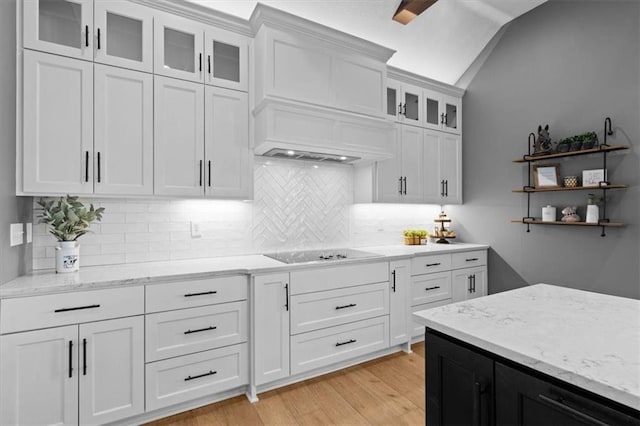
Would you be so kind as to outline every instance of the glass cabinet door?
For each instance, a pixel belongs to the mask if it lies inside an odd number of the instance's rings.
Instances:
[[[155,46],[154,59],[154,73],[171,77],[190,80],[202,83],[204,76],[204,63],[203,44],[204,30],[201,25],[189,20],[169,15],[162,15],[154,20],[154,42]]]
[[[127,2],[116,2],[109,0],[95,0],[95,28],[96,35],[95,48],[95,61],[103,63],[142,71],[151,72],[153,67],[152,60],[152,14],[150,10],[139,5]]]
[[[460,118],[460,100],[455,98],[449,97],[445,97],[443,102],[444,108],[444,114],[443,129],[450,132],[455,133],[460,133],[461,129],[459,128]]]
[[[387,89],[386,113],[389,119],[396,121],[400,121],[402,116],[403,106],[403,102],[401,98],[401,84],[388,78],[386,91]]]
[[[416,124],[419,124],[421,120],[421,106],[420,102],[421,94],[421,89],[413,86],[405,85],[404,91],[403,104],[403,109],[402,113],[404,118],[404,122],[408,122]]]
[[[77,58],[93,60],[93,0],[24,0],[24,14],[23,29],[24,47]]]
[[[205,50],[206,60],[206,73],[205,82],[211,85],[244,91],[248,91],[248,41],[245,37],[222,30],[213,28],[207,28],[205,36],[206,44]]]
[[[429,128],[437,129],[441,128],[444,121],[444,113],[440,109],[440,99],[442,95],[426,90],[423,93],[424,98],[425,112],[425,126]]]

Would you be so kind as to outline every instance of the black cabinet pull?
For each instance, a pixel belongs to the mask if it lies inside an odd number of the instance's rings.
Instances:
[[[358,340],[352,339],[349,340],[344,342],[339,342],[334,345],[337,347],[353,343],[354,343]]]
[[[468,293],[472,293],[472,277],[470,274],[468,277]]]
[[[402,194],[403,192],[402,176],[400,177],[399,178],[399,194]]]
[[[395,294],[396,290],[396,270],[393,270],[392,273],[393,280],[392,281],[392,290]]]
[[[188,381],[204,377],[217,374],[217,371],[213,371],[211,370],[207,373],[206,373],[194,376],[189,376],[184,379],[184,381]]]
[[[433,287],[429,287],[425,288],[425,291],[429,291],[441,288],[440,286],[435,286]]]
[[[100,304],[93,304],[95,305],[90,305],[78,307],[68,308],[62,308],[54,310],[54,313],[58,313],[72,311],[89,309],[98,308],[100,307]]]
[[[285,307],[286,311],[289,311],[289,292],[288,283],[286,283],[285,286]]]
[[[85,151],[85,182],[88,182],[89,180],[89,151]]]
[[[86,375],[87,373],[87,342],[86,338],[83,338],[83,375]]]
[[[72,355],[73,343],[70,339],[68,347],[68,357],[69,355],[68,362],[69,373],[68,377],[71,378],[73,377],[73,357]]]
[[[446,180],[444,181],[445,185],[445,197],[448,197],[448,180]]]
[[[97,182],[100,183],[101,181],[101,154],[99,151],[97,154]]]
[[[441,197],[444,197],[445,196],[444,189],[444,180],[441,180]]]
[[[202,53],[200,53],[199,56],[199,71],[202,72]]]
[[[85,25],[85,46],[88,47],[89,47],[89,26],[87,25]]]
[[[562,399],[556,400],[540,393],[537,398],[543,403],[551,407],[562,411],[570,416],[575,419],[589,424],[601,426],[605,426],[607,424],[587,414],[577,410],[569,406],[564,404]]]
[[[208,74],[211,74],[211,55],[207,55],[208,72]]]
[[[475,273],[471,275],[472,285],[472,292],[475,293],[476,291]]]
[[[203,181],[202,183],[203,178],[202,174],[203,172],[202,167],[203,169],[203,160],[199,160],[199,186],[202,187]]]
[[[184,297],[188,297],[201,296],[206,295],[217,294],[217,291],[205,291],[207,292],[192,293],[184,294]]]
[[[407,180],[406,176],[404,177],[403,178],[404,187],[403,194],[406,195],[407,193]]]
[[[445,120],[445,115],[443,112],[441,115],[441,120],[440,124],[444,124]]]
[[[474,425],[481,425],[481,398],[482,388],[481,383],[475,381],[474,385],[473,398],[473,411]]]
[[[208,186],[211,187],[211,172],[212,164],[210,160],[208,162]]]
[[[402,103],[400,102],[398,106],[398,115],[402,115]]]
[[[464,260],[467,262],[477,261],[480,259],[478,258],[468,258]]]
[[[426,267],[430,267],[442,265],[441,264],[440,262],[437,263],[432,263],[426,264]]]
[[[184,332],[185,335],[195,333],[206,331],[215,330],[217,329],[217,326],[212,326],[208,327],[199,329],[192,330],[188,330]]]
[[[97,49],[100,50],[101,48],[101,31],[99,27],[97,30]]]
[[[353,307],[357,306],[357,304],[351,303],[351,304],[339,306],[335,306],[337,307],[334,309],[338,310]]]

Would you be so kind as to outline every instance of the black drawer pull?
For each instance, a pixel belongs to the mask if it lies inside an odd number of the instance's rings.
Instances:
[[[194,376],[189,376],[184,379],[184,381],[188,381],[204,377],[217,374],[217,371],[213,371],[211,370],[207,373],[206,373]]]
[[[85,338],[83,338],[83,375],[86,375],[87,373],[87,339]]]
[[[538,397],[540,401],[547,405],[557,409],[566,413],[570,416],[582,422],[585,422],[589,424],[603,426],[607,425],[607,424],[587,414],[577,410],[569,406],[564,404],[562,399],[558,400],[548,397],[542,394],[539,394]]]
[[[335,306],[337,307],[334,309],[338,310],[347,308],[354,307],[357,305],[353,303],[351,303],[351,304],[339,306]]]
[[[208,295],[213,294],[217,294],[217,291],[206,291],[208,292],[193,293],[185,294],[184,297],[190,297]]]
[[[356,341],[355,339],[350,339],[350,340],[343,342],[339,342],[334,345],[337,347],[353,343],[357,342]]]
[[[439,286],[436,286],[432,287],[428,287],[424,289],[427,291],[438,289],[441,287]]]
[[[70,339],[68,347],[68,352],[69,358],[68,357],[69,376],[67,377],[72,378],[73,376],[73,343]]]
[[[188,330],[184,332],[185,335],[195,333],[212,330],[216,330],[217,328],[217,326],[212,326],[208,327],[199,329],[192,330]]]
[[[426,267],[430,267],[442,265],[441,264],[439,261],[438,263],[434,263],[426,264]]]
[[[470,258],[466,259],[466,262],[478,261],[480,259],[478,258]]]
[[[78,307],[68,308],[63,308],[54,310],[54,313],[66,312],[71,311],[81,310],[88,309],[99,308],[100,306],[99,304],[96,304],[92,305]]]

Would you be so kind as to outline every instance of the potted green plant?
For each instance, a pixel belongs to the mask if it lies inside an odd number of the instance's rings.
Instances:
[[[584,139],[582,135],[577,135],[572,137],[572,143],[571,143],[569,151],[577,151],[581,149],[582,148],[583,140]]]
[[[87,209],[82,202],[78,201],[78,197],[68,195],[57,200],[46,201],[41,199],[37,203],[42,209],[39,222],[47,225],[50,233],[57,239],[58,243],[56,250],[56,272],[74,272],[79,270],[79,246],[77,239],[88,232],[91,224],[96,221],[101,221],[105,208],[94,208],[93,203]]]
[[[588,132],[582,135],[583,139],[582,148],[583,150],[587,149],[591,149],[595,146],[596,146],[598,142],[596,133],[594,132]]]
[[[570,148],[574,138],[570,137],[569,138],[565,138],[560,140],[555,150],[559,153],[561,153],[568,152]]]

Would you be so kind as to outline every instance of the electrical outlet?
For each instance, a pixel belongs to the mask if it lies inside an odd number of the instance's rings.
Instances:
[[[26,243],[32,243],[33,239],[33,224],[31,223],[26,223]]]
[[[194,238],[201,238],[202,236],[200,223],[196,222],[191,222],[191,237]]]
[[[10,247],[17,246],[23,244],[24,239],[23,238],[24,234],[23,227],[23,223],[15,223],[10,225]]]

